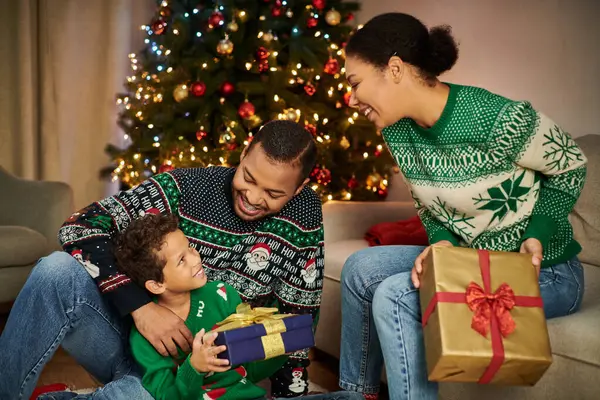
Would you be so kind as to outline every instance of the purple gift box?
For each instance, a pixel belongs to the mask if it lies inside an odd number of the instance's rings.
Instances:
[[[285,331],[280,333],[272,333],[268,335],[267,329],[263,323],[226,331],[219,332],[214,345],[224,345],[228,348],[217,357],[230,360],[230,365],[237,365],[249,362],[261,360],[309,348],[314,346],[314,336],[312,328],[312,316],[307,314],[288,317],[280,320],[285,326]]]

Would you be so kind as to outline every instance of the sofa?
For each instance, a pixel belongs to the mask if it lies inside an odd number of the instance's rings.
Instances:
[[[21,179],[13,176],[0,166],[0,186],[2,193],[0,197],[0,304],[6,304],[14,300],[21,289],[29,274],[38,259],[60,248],[57,238],[58,229],[64,221],[73,211],[72,193],[70,187],[64,183],[35,181]]]
[[[576,139],[589,160],[586,185],[570,217],[576,239],[582,244],[583,250],[580,257],[585,269],[585,293],[581,310],[573,315],[548,321],[553,357],[553,364],[541,380],[533,387],[505,387],[490,385],[444,383],[440,385],[440,398],[445,400],[506,399],[550,400],[570,398],[580,400],[600,400],[600,318],[600,205],[600,135],[587,135]],[[340,277],[344,262],[353,253],[368,246],[363,236],[371,226],[380,222],[406,219],[415,215],[413,203],[401,179],[394,177],[392,181],[393,189],[385,202],[376,203],[344,202],[329,202],[324,205],[325,251],[325,274],[321,313],[319,326],[327,329],[318,329],[315,340],[317,349],[339,358],[341,324]]]

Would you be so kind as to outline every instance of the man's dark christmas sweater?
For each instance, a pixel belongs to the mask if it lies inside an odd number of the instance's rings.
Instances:
[[[247,222],[239,218],[233,210],[231,182],[236,169],[220,167],[179,169],[153,176],[138,186],[90,205],[71,216],[59,230],[59,239],[64,249],[79,261],[96,281],[102,294],[124,316],[151,301],[148,293],[119,271],[113,252],[113,239],[135,219],[150,211],[176,214],[179,218],[179,226],[202,257],[204,267],[209,279],[227,282],[239,291],[242,300],[256,306],[275,306],[283,313],[312,314],[316,325],[320,307],[324,267],[322,214],[320,198],[307,186],[278,213],[258,221]],[[308,357],[306,350],[295,354],[273,379],[273,396],[290,397],[306,393]],[[303,370],[301,383],[298,378],[299,369]]]

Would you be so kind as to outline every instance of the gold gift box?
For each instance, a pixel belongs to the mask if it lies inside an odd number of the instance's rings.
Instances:
[[[420,299],[424,324],[423,331],[429,380],[434,381],[472,382],[514,385],[533,385],[540,379],[552,362],[551,349],[536,271],[531,262],[531,255],[503,252],[491,252],[455,247],[434,247],[424,262],[421,280]],[[500,319],[495,316],[494,300],[501,297],[510,303],[511,292],[516,303],[510,310],[505,308]],[[468,298],[471,304],[490,306],[489,324],[484,311],[472,310],[467,303]],[[476,331],[474,327],[487,328],[487,333]],[[486,267],[488,272],[487,283],[484,279]]]

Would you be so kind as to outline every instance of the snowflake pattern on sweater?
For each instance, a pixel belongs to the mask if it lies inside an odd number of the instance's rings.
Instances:
[[[568,260],[577,254],[581,248],[573,238],[572,229],[567,218],[581,192],[585,180],[587,160],[573,139],[546,116],[533,109],[530,103],[513,101],[478,88],[450,84],[450,92],[446,107],[437,123],[429,129],[421,128],[412,120],[404,119],[383,130],[383,136],[402,173],[415,201],[415,205],[432,243],[445,240],[475,248],[503,251],[517,251],[526,238],[538,238],[544,247],[543,267]]]
[[[178,169],[152,177],[136,187],[92,204],[70,217],[59,231],[59,239],[66,252],[78,251],[84,263],[98,267],[99,276],[95,278],[103,295],[124,315],[151,301],[148,294],[119,271],[113,252],[112,240],[134,220],[152,209],[161,213],[173,213],[179,217],[179,226],[202,257],[208,279],[223,281],[233,286],[244,300],[255,306],[277,306],[282,313],[311,314],[316,324],[320,307],[324,266],[322,214],[321,203],[314,191],[306,187],[277,214],[258,221],[244,221],[234,213],[230,186],[236,169],[220,167],[204,168]],[[308,366],[308,351],[295,353],[289,362],[288,381],[292,379],[291,372],[293,368]],[[314,265],[314,279],[306,279],[306,265]],[[249,256],[261,262],[264,268],[256,268],[249,263]]]

